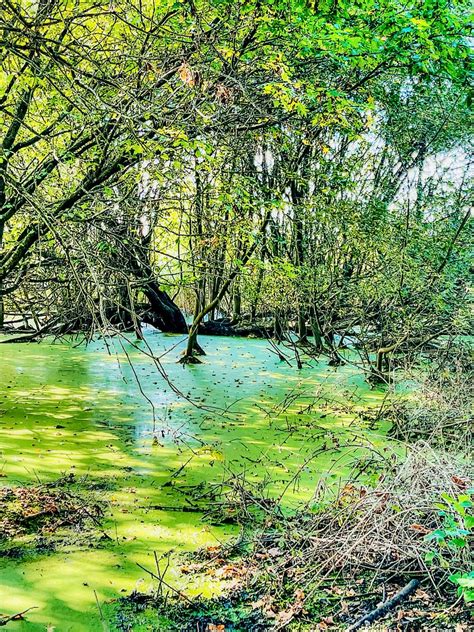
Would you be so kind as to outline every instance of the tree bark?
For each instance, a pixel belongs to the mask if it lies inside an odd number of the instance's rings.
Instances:
[[[144,319],[145,321],[166,333],[173,333],[184,334],[188,333],[188,326],[182,312],[166,292],[161,289],[156,281],[152,279],[147,279],[142,281],[142,290],[150,304],[150,310]]]
[[[241,318],[241,295],[239,279],[235,279],[233,286],[233,299],[232,304],[233,308],[232,315],[232,324],[238,323]]]

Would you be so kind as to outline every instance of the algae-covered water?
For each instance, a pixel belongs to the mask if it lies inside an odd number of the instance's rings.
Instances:
[[[203,519],[202,513],[181,509],[190,506],[190,494],[200,483],[203,489],[233,473],[244,473],[249,480],[267,480],[267,494],[283,495],[288,508],[310,498],[320,480],[338,481],[348,475],[356,459],[384,447],[383,428],[370,428],[358,413],[381,405],[385,393],[369,389],[360,370],[349,365],[335,369],[324,360],[311,362],[300,371],[279,360],[264,340],[205,338],[205,364],[185,367],[176,363],[182,338],[147,331],[145,343],[128,342],[117,338],[77,346],[77,341],[0,345],[0,484],[5,485],[47,482],[69,473],[103,484],[102,497],[109,503],[104,528],[110,538],[91,548],[78,541],[49,553],[30,552],[15,559],[0,557],[0,614],[12,614],[34,606],[25,621],[8,624],[12,630],[60,630],[89,631],[102,629],[98,605],[134,589],[147,590],[153,581],[139,565],[153,570],[155,551],[159,556],[173,550],[173,560],[184,551],[217,544],[238,533],[236,525],[215,526]],[[208,595],[220,590],[216,579],[192,580],[179,573],[179,563],[172,562],[166,579],[187,593]],[[177,345],[160,359],[171,383],[181,391],[182,397],[165,380],[151,357],[140,352],[148,346],[156,356]]]

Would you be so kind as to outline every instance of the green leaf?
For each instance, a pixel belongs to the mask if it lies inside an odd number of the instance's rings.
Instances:
[[[472,516],[466,515],[464,519],[465,524],[467,529],[473,529],[474,527],[474,516]]]
[[[424,560],[429,564],[431,564],[437,556],[437,553],[434,551],[428,551],[425,555]]]

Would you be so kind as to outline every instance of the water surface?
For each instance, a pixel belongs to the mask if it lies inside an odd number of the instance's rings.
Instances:
[[[112,540],[97,548],[86,548],[76,543],[53,553],[12,560],[0,559],[0,613],[9,614],[34,606],[26,622],[9,624],[11,629],[44,630],[49,624],[59,631],[101,630],[97,605],[134,589],[147,590],[152,581],[137,564],[153,569],[155,551],[159,555],[215,545],[237,533],[236,525],[216,526],[202,520],[202,513],[178,510],[191,502],[189,493],[201,484],[203,490],[233,473],[244,473],[248,481],[268,481],[266,493],[277,496],[284,492],[284,504],[290,508],[311,497],[320,480],[339,481],[347,477],[356,458],[384,448],[383,428],[370,429],[357,413],[369,407],[379,407],[385,393],[369,389],[361,372],[355,367],[328,368],[326,360],[313,361],[299,371],[278,359],[264,340],[205,337],[206,357],[202,365],[184,367],[176,363],[182,338],[147,331],[146,344],[113,339],[77,346],[77,341],[0,345],[0,463],[1,483],[7,485],[50,481],[70,472],[104,483],[103,497],[110,503],[105,528]],[[179,573],[179,563],[173,563],[167,577],[172,584],[190,593],[212,594],[220,588],[210,579],[191,582]],[[153,359],[139,351],[147,346],[157,355],[174,389],[166,382]]]

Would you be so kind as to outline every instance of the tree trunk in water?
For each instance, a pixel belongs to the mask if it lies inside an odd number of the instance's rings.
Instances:
[[[195,357],[194,352],[196,348],[198,330],[201,323],[204,319],[220,302],[240,272],[240,268],[236,268],[229,276],[223,284],[218,294],[208,305],[204,307],[194,319],[192,324],[189,330],[189,334],[187,348],[185,353],[179,362],[183,364],[196,364],[201,363],[199,359]],[[241,267],[245,266],[255,252],[258,244],[256,239],[241,257]],[[267,226],[270,216],[268,209],[265,213],[259,233],[263,234]]]
[[[194,312],[193,317],[193,323],[195,322],[201,312],[202,306],[205,302],[205,297],[206,293],[205,291],[206,283],[203,279],[199,284],[198,292],[197,292]],[[184,355],[189,355],[189,349],[192,356],[197,355],[206,355],[204,350],[198,342],[197,337],[197,331],[193,332],[195,333],[190,334],[187,345],[187,349]],[[213,308],[212,313],[215,308]]]
[[[193,325],[190,332],[188,337],[187,346],[182,358],[179,362],[183,364],[199,364],[202,362],[196,357],[196,353],[199,355],[203,355],[204,351],[200,348],[197,342],[197,326],[195,329]],[[199,348],[202,352],[201,354],[197,351]]]
[[[298,310],[298,344],[305,344],[308,342],[307,337],[307,332],[306,321],[305,316],[303,311],[300,307]]]
[[[275,314],[274,327],[274,336],[278,343],[282,342],[283,338],[283,329],[281,323],[280,317],[278,313]]]
[[[330,359],[328,363],[329,366],[339,366],[345,364],[343,359],[337,351],[335,344],[334,337],[334,331],[330,331],[326,334],[326,338],[330,351]]]
[[[254,321],[256,320],[257,307],[260,297],[263,280],[264,274],[264,270],[262,266],[258,272],[257,282],[256,286],[255,297],[251,309],[251,320]]]
[[[148,322],[162,331],[166,333],[177,333],[184,334],[188,333],[188,326],[183,314],[180,309],[169,296],[169,295],[161,289],[155,280],[147,280],[143,282],[142,289],[150,304],[151,317]]]
[[[150,263],[149,248],[150,238],[144,238],[141,242],[137,240],[132,241],[133,237],[126,232],[123,237],[128,239],[130,245],[126,252],[126,257],[120,264],[139,281],[141,290],[148,300],[151,308],[143,320],[166,333],[175,333],[186,334],[189,329],[183,314],[179,308],[166,292],[162,290],[157,282]],[[120,227],[116,222],[111,225],[120,237]],[[125,304],[130,306],[131,300],[130,295]]]
[[[314,346],[318,352],[322,352],[324,349],[323,337],[318,320],[316,310],[314,310],[314,316],[311,320],[311,327],[314,339]]]
[[[295,252],[294,257],[295,263],[299,270],[302,271],[305,261],[304,228],[304,211],[301,205],[305,194],[307,193],[307,183],[303,184],[293,179],[290,186],[292,205],[293,203],[293,222],[295,246]],[[307,344],[307,332],[304,308],[299,305],[297,317],[298,322],[297,326],[298,330],[298,344]],[[304,156],[307,156],[307,149],[305,146]]]
[[[239,322],[241,317],[241,296],[239,280],[236,279],[233,286],[233,303],[232,324],[235,324]]]
[[[141,289],[147,298],[150,304],[151,317],[148,322],[165,333],[175,333],[186,334],[189,330],[184,316],[180,309],[165,291],[162,290],[154,277],[153,271],[150,264],[145,258],[145,252],[141,258],[139,252],[134,252],[134,258],[131,257],[131,265],[134,276],[141,281]]]
[[[375,383],[385,383],[389,381],[388,368],[389,370],[388,358],[388,354],[396,349],[400,342],[397,342],[389,346],[382,347],[377,350],[376,361],[376,365],[371,374],[369,380]],[[386,365],[384,368],[384,364]]]

